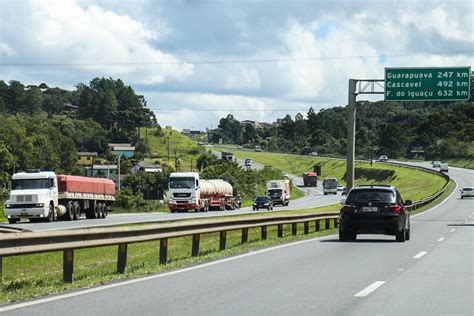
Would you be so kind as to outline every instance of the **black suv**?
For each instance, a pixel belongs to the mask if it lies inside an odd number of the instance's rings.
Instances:
[[[253,210],[257,210],[265,208],[268,210],[273,210],[273,203],[270,197],[266,196],[258,196],[254,201],[253,206]]]
[[[340,211],[339,232],[339,241],[351,241],[356,240],[358,234],[376,234],[395,235],[397,241],[403,242],[410,239],[410,216],[405,206],[413,204],[410,200],[403,202],[401,196],[396,188],[392,186],[378,185],[363,185],[352,188],[349,193]]]

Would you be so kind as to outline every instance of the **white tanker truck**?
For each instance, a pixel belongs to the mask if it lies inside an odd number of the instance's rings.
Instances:
[[[233,187],[227,182],[221,179],[209,180],[201,180],[198,173],[194,172],[176,172],[170,174],[169,180],[168,203],[170,211],[172,212],[193,210],[197,212],[205,212],[210,209],[225,210],[232,210],[236,208],[238,204],[233,195]]]

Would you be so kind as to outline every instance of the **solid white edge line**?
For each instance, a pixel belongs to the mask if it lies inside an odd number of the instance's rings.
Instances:
[[[434,210],[446,203],[447,201],[451,199],[451,197],[455,194],[457,187],[458,189],[458,184],[452,177],[451,179],[456,185],[451,194],[438,204],[427,210],[412,216],[409,217],[413,218],[425,214]]]
[[[387,282],[385,281],[376,281],[361,291],[354,295],[354,297],[365,297],[374,291],[381,286]]]
[[[119,281],[115,283],[83,290],[80,290],[75,292],[48,297],[32,301],[10,305],[4,307],[0,307],[0,313],[7,311],[31,306],[54,301],[69,298],[118,287],[136,283],[165,277],[186,272],[200,269],[222,263],[236,260],[250,256],[256,255],[287,247],[332,238],[338,235],[332,235],[303,240],[275,246],[246,253],[197,265],[172,271],[124,281]]]
[[[442,237],[438,239],[438,242],[441,242],[446,238]]]
[[[413,259],[419,259],[423,257],[423,256],[427,254],[427,251],[422,251],[418,253],[418,254],[413,257]]]

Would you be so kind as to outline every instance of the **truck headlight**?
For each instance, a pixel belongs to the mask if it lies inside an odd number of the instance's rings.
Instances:
[[[37,202],[36,207],[42,207],[40,208],[44,207],[44,203],[38,203]]]

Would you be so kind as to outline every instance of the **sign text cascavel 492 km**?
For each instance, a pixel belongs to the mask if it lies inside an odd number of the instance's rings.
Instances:
[[[447,68],[385,68],[385,101],[430,101],[453,100],[469,100],[470,97],[471,71],[470,67],[451,67]]]

